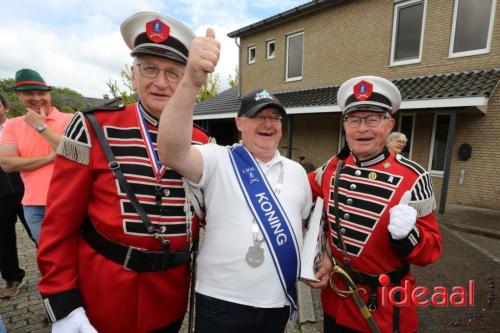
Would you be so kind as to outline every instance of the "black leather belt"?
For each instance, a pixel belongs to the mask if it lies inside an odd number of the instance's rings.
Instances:
[[[171,251],[167,248],[162,251],[148,251],[136,247],[124,245],[110,240],[99,233],[87,217],[83,225],[82,231],[83,237],[94,250],[100,254],[118,264],[123,265],[124,269],[142,272],[163,271],[170,268],[185,264],[187,264],[190,256],[188,248],[176,251]]]
[[[390,272],[378,274],[369,274],[352,270],[348,270],[349,274],[353,280],[357,284],[362,284],[370,286],[369,296],[367,306],[371,312],[375,311],[378,307],[377,292],[377,288],[382,285],[380,284],[379,279],[380,275],[385,274],[390,278],[391,284],[395,285],[399,285],[402,279],[409,273],[410,269],[410,263],[406,263],[399,267],[395,270]],[[399,327],[399,308],[397,311],[395,308],[393,322],[395,326]]]
[[[410,270],[410,264],[406,263],[399,267],[395,270],[390,272],[378,274],[369,274],[352,270],[348,270],[349,274],[353,280],[357,284],[363,284],[375,287],[381,286],[379,280],[380,275],[385,274],[390,278],[391,284],[399,285],[400,281],[407,275]]]

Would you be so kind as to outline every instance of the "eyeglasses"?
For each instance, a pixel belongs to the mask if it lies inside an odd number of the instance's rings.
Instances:
[[[276,115],[268,116],[258,115],[250,118],[253,119],[254,119],[261,123],[265,123],[267,119],[268,120],[272,123],[275,124],[279,123],[283,118],[282,116]]]
[[[142,76],[153,79],[156,79],[161,70],[163,72],[167,81],[171,83],[179,83],[183,76],[183,73],[178,73],[172,70],[167,70],[169,69],[162,70],[160,69],[156,66],[151,64],[143,63],[142,63],[137,64],[137,65]]]
[[[387,119],[389,118],[385,115],[369,115],[364,117],[358,116],[349,116],[344,119],[344,121],[348,126],[352,128],[356,128],[360,126],[363,120],[367,126],[370,127],[377,127],[380,123],[382,119]]]

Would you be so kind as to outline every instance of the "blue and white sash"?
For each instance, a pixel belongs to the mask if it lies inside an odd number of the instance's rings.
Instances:
[[[237,179],[245,198],[246,202],[254,217],[266,241],[272,257],[284,291],[292,306],[291,314],[293,314],[297,308],[296,302],[297,298],[296,283],[299,277],[300,269],[300,256],[299,247],[292,226],[285,212],[254,157],[250,153],[243,145],[236,145],[228,149],[230,159]]]

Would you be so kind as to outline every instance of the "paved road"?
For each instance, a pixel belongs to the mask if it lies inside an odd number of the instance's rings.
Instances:
[[[460,332],[500,332],[497,323],[500,313],[500,240],[456,231],[443,226],[443,253],[441,258],[436,264],[423,268],[416,267],[412,268],[417,278],[417,284],[432,289],[437,286],[445,286],[449,292],[453,286],[467,286],[469,279],[475,280],[475,307],[441,307],[428,306],[419,310],[421,326],[420,332],[426,333],[443,332],[449,333]],[[18,223],[18,240],[21,265],[26,268],[28,284],[19,295],[12,299],[0,301],[0,313],[10,333],[21,332],[50,332],[50,326],[44,322],[44,311],[42,307],[41,299],[36,288],[39,275],[36,267],[34,247]],[[321,326],[322,316],[317,291],[313,291],[312,296],[313,317],[316,322],[304,322],[299,327],[291,325],[287,333],[318,333],[322,331]]]

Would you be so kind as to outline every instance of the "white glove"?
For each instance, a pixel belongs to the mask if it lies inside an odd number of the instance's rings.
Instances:
[[[408,236],[408,235],[416,224],[417,211],[412,207],[408,205],[411,199],[411,191],[406,191],[403,195],[401,199],[399,204],[390,209],[390,221],[388,227],[388,229],[391,234],[393,239],[399,240],[403,239]]]
[[[52,333],[97,333],[97,331],[90,323],[83,307],[78,307],[69,314],[68,316],[53,323],[52,328]]]

